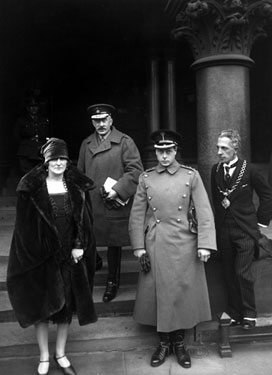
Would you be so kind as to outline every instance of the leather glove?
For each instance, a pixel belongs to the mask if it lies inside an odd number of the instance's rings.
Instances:
[[[142,272],[147,273],[150,271],[151,267],[151,265],[149,257],[147,253],[144,253],[140,258],[140,267]]]
[[[105,205],[109,210],[114,209],[121,207],[120,203],[113,199],[107,199],[108,195],[108,194],[105,190],[104,186],[103,185],[100,189],[100,194],[102,198]]]

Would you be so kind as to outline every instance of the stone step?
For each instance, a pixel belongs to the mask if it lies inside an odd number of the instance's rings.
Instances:
[[[3,227],[1,227],[0,232],[0,257],[3,256],[8,256],[11,243],[12,238],[13,226],[12,226],[9,232],[5,231],[3,231]],[[1,259],[0,261],[1,263]]]
[[[5,290],[6,290],[6,276],[7,272],[8,256],[0,256],[0,291]],[[1,309],[1,300],[0,302],[0,311]]]
[[[67,345],[67,353],[97,352],[104,351],[131,350],[139,347],[143,348],[154,347],[157,343],[157,336],[154,327],[143,326],[136,323],[131,316],[115,316],[113,317],[100,317],[96,323],[83,326],[79,326],[77,319],[73,319],[69,331],[69,335]],[[17,322],[10,322],[8,323],[0,323],[1,336],[0,345],[0,358],[38,356],[38,349],[35,337],[34,326],[23,329],[19,326]],[[50,352],[54,353],[55,332],[56,326],[49,324],[49,334]]]
[[[14,207],[9,207],[5,208],[1,208],[0,213],[0,226],[13,225],[15,222],[16,212]]]
[[[14,207],[14,208],[16,207],[17,197],[15,196],[0,196],[0,211],[3,208],[10,207]]]
[[[120,285],[117,296],[114,300],[109,303],[104,303],[102,300],[103,295],[105,290],[105,286],[95,286],[94,289],[93,296],[98,316],[107,316],[124,315],[128,315],[132,313],[136,294],[136,285]],[[3,289],[0,293],[1,308],[0,313],[0,322],[9,322],[16,321],[16,319],[9,300],[7,291]]]
[[[158,338],[155,327],[139,325],[133,320],[132,316],[113,316],[109,317],[100,317],[96,323],[79,327],[76,317],[71,323],[67,345],[67,354],[78,353],[84,353],[116,351],[123,350],[128,351],[136,348],[147,349],[154,348],[158,343]],[[0,345],[0,358],[11,358],[15,357],[19,358],[34,357],[38,356],[38,347],[36,342],[34,328],[33,326],[23,329],[19,326],[17,322],[10,322],[8,323],[0,323],[1,336]],[[210,344],[216,345],[219,341],[219,326],[217,320],[199,323],[195,328],[186,331],[185,341],[192,354],[197,345]],[[242,341],[251,342],[258,340],[264,341],[266,336],[271,337],[272,317],[261,317],[257,319],[257,325],[254,331],[256,336],[249,336],[245,330],[235,327],[230,328],[231,342],[238,342]],[[56,326],[49,324],[49,340],[50,352],[54,353],[55,333]]]

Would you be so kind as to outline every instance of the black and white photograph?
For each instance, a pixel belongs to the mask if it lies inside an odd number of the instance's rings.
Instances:
[[[148,375],[152,374],[233,375],[270,375],[272,367],[272,45],[272,0],[0,0],[0,357],[0,373],[4,375]]]

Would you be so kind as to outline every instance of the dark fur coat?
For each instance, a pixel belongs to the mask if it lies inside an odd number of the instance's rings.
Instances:
[[[26,327],[45,319],[62,309],[65,301],[63,283],[57,257],[60,250],[60,243],[46,186],[46,178],[47,174],[44,165],[39,165],[22,178],[18,185],[17,190],[18,195],[16,213],[16,221],[10,251],[7,275],[7,286],[10,300],[20,325]],[[92,209],[88,191],[93,188],[93,182],[73,166],[69,166],[65,172],[65,178],[70,198],[75,226],[75,244],[71,244],[71,250],[78,242],[84,250],[83,260],[76,264],[72,265],[72,285],[75,296],[77,314],[80,325],[91,323],[97,320],[92,297],[95,266],[96,249],[93,228]]]

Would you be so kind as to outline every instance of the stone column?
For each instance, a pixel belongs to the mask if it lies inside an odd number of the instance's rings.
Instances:
[[[174,60],[170,59],[169,58],[166,62],[166,102],[166,125],[162,127],[167,128],[176,131],[176,100],[175,73],[175,64]]]
[[[193,66],[196,70],[197,119],[198,153],[198,162],[199,170],[204,180],[206,180],[206,185],[209,189],[209,180],[211,167],[217,160],[217,151],[216,147],[218,134],[221,130],[230,128],[238,130],[242,139],[241,156],[250,159],[250,110],[249,87],[249,67],[254,63],[251,59],[241,55],[220,55],[200,59],[195,61]]]
[[[158,60],[152,59],[150,63],[150,133],[151,133],[156,130],[159,129],[160,118],[159,111],[159,88],[160,90],[159,83],[159,66]]]
[[[242,156],[250,159],[250,114],[249,91],[249,69],[253,62],[249,56],[253,43],[261,36],[265,35],[265,23],[272,21],[272,0],[205,0],[169,0],[165,10],[174,24],[172,32],[175,39],[184,38],[190,43],[195,60],[192,67],[196,69],[198,158],[198,167],[207,188],[209,191],[210,173],[211,165],[217,161],[216,148],[217,134],[225,128],[234,128],[241,132],[242,138]]]
[[[160,90],[159,67],[159,58],[154,58],[152,57],[150,61],[150,76],[149,80],[150,84],[149,91],[149,129],[148,133],[149,135],[156,130],[160,129]],[[146,146],[143,153],[143,163],[145,168],[148,168],[156,164],[156,159],[154,151],[153,145],[151,144],[149,139],[147,139]]]

